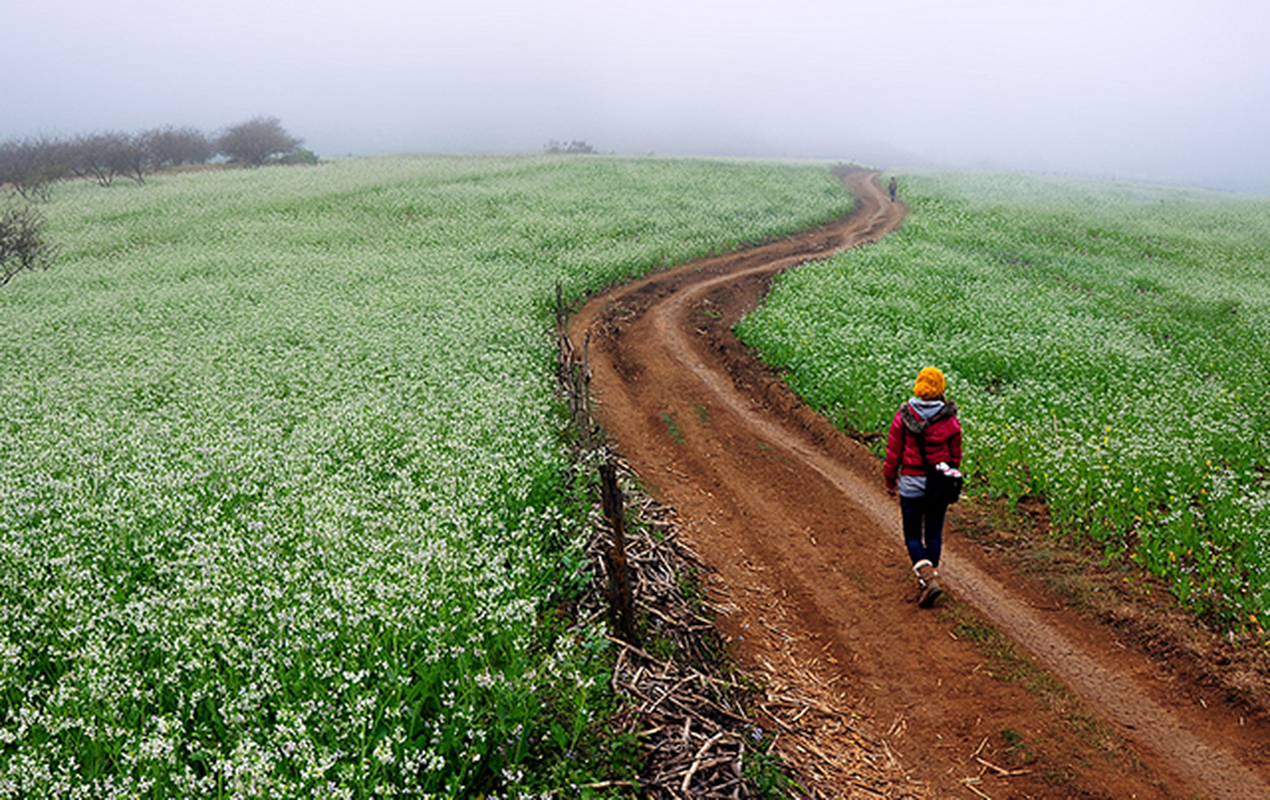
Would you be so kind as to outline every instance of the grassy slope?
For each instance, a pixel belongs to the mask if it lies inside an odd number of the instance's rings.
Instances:
[[[523,786],[554,787],[595,774],[597,754],[574,754],[605,703],[589,641],[544,630],[538,614],[569,585],[574,533],[553,406],[547,304],[559,279],[571,298],[651,267],[801,227],[845,211],[850,198],[823,166],[642,159],[401,157],[339,161],[317,167],[160,176],[141,186],[60,185],[47,212],[62,255],[53,271],[18,277],[0,299],[0,796],[135,794],[357,796],[379,789],[471,794]]]
[[[902,230],[878,245],[783,275],[764,308],[743,322],[738,331],[773,363],[790,368],[790,383],[814,404],[858,431],[883,432],[921,366],[934,363],[945,370],[966,429],[966,466],[980,490],[1016,498],[1032,493],[1045,497],[1060,531],[1091,538],[1113,555],[1127,555],[1167,578],[1182,600],[1237,627],[1270,625],[1270,488],[1267,484],[1270,415],[1265,377],[1270,357],[1270,201],[1205,192],[1092,181],[985,174],[915,173],[901,176],[903,198],[912,211]]]

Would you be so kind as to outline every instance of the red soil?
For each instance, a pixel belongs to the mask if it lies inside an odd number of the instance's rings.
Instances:
[[[863,726],[895,756],[913,781],[911,796],[1019,798],[1270,798],[1270,726],[1264,716],[1230,704],[1199,676],[1175,669],[1128,641],[1121,630],[1088,617],[984,543],[1014,538],[988,519],[993,509],[984,504],[955,509],[941,567],[949,591],[934,610],[919,610],[899,527],[898,507],[883,491],[878,459],[806,406],[731,336],[730,327],[761,298],[775,272],[844,248],[877,240],[902,223],[904,208],[887,200],[875,173],[851,172],[844,177],[860,204],[848,219],[748,250],[695,262],[598,295],[577,314],[569,329],[577,344],[588,334],[598,414],[610,438],[655,498],[676,509],[684,537],[713,570],[713,586],[732,608],[717,623],[735,643],[740,666],[814,694]],[[809,792],[829,796],[896,796],[894,791],[836,784],[823,767],[844,755],[841,742],[823,739],[810,746],[784,749]],[[971,540],[956,530],[986,528],[989,533]]]

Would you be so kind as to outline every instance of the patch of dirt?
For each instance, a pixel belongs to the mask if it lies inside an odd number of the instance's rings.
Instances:
[[[1084,561],[1075,569],[1070,554],[1046,558],[1047,540],[1008,522],[988,503],[956,507],[941,567],[949,591],[932,612],[918,609],[895,502],[883,492],[879,463],[863,444],[847,437],[806,406],[730,335],[731,325],[760,299],[773,275],[790,266],[879,238],[901,224],[905,209],[887,199],[873,172],[846,172],[843,177],[859,200],[858,210],[845,220],[740,252],[704,259],[603,293],[586,304],[569,326],[577,346],[587,337],[598,415],[612,441],[656,500],[675,509],[682,536],[711,569],[720,626],[744,668],[770,681],[766,707],[784,738],[776,748],[791,762],[809,797],[896,796],[896,788],[844,783],[834,765],[850,756],[844,731],[851,728],[892,755],[912,782],[902,791],[908,796],[1019,798],[1270,798],[1270,726],[1254,691],[1228,691],[1204,676],[1203,663],[1214,651],[1208,639],[1181,658],[1177,636],[1154,638],[1160,613],[1105,590],[1112,602],[1097,606],[1098,591],[1075,589],[1061,575],[1095,575]],[[796,719],[779,717],[781,692],[815,697],[825,714]],[[1255,658],[1243,664],[1245,685],[1258,683]]]

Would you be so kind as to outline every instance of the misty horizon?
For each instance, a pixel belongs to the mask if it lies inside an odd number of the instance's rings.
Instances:
[[[0,139],[190,125],[210,133],[258,115],[273,115],[320,156],[442,152],[499,153],[540,151],[547,142],[580,140],[613,153],[851,160],[881,168],[932,167],[1074,175],[1270,194],[1269,49],[1261,45],[1270,24],[1270,7],[1236,0],[1197,6],[1178,2],[1067,2],[950,4],[909,0],[882,5],[791,0],[778,3],[700,2],[587,5],[562,1],[525,5],[482,0],[460,4],[366,0],[361,3],[229,0],[209,12],[144,0],[121,0],[108,8],[78,0],[50,0],[6,11],[9,45],[0,55],[9,82]]]

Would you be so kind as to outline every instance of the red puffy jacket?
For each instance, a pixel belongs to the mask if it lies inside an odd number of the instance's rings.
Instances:
[[[949,401],[929,420],[924,419],[906,402],[899,408],[891,424],[884,467],[884,479],[889,490],[895,488],[899,474],[925,475],[923,459],[919,447],[917,435],[922,435],[925,441],[927,462],[932,466],[944,461],[956,468],[960,467],[962,455],[962,434],[955,403]]]

